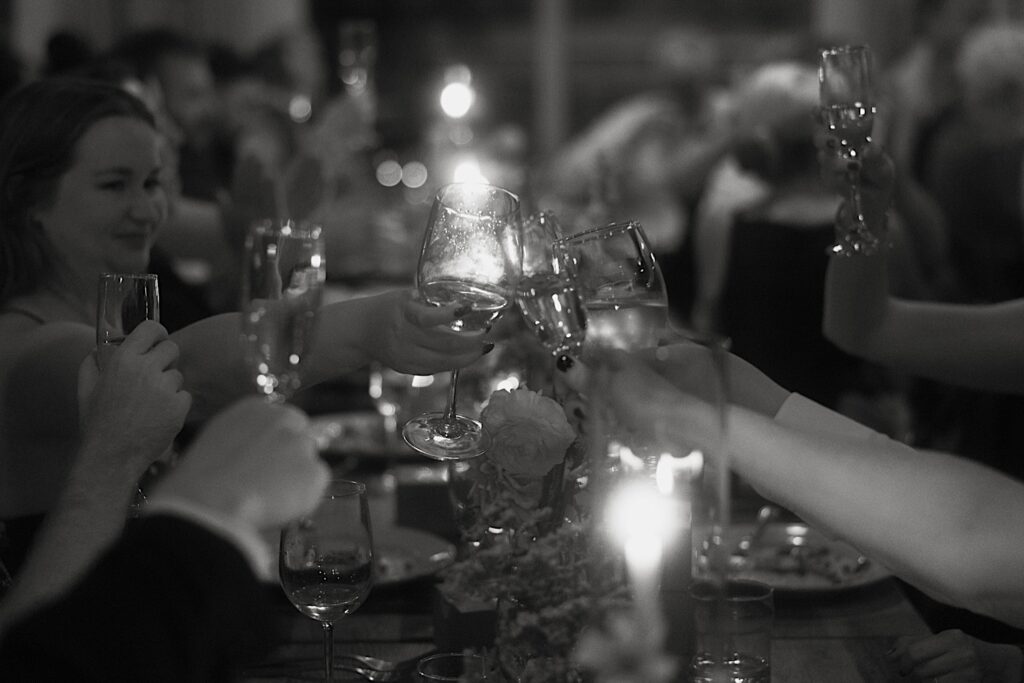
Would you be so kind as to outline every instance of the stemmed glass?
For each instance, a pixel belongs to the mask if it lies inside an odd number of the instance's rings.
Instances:
[[[871,80],[871,51],[866,45],[832,47],[822,51],[819,66],[820,102],[822,119],[829,132],[837,137],[839,145],[838,151],[849,163],[847,178],[849,206],[837,216],[837,242],[831,249],[833,254],[846,256],[859,254],[868,255],[876,252],[880,244],[880,238],[873,234],[865,222],[861,201],[859,161],[866,147],[870,144],[876,109],[873,100]]]
[[[668,296],[663,277],[641,225],[633,220],[596,228],[558,240],[554,243],[555,255],[574,281],[587,313],[585,349],[604,346],[628,350],[634,350],[656,346],[668,329]]]
[[[516,294],[516,303],[524,319],[544,347],[557,358],[579,354],[586,334],[587,314],[572,277],[562,262],[555,257],[554,244],[562,237],[559,225],[553,214],[545,212],[525,219],[523,227],[523,273]]]
[[[373,582],[373,546],[368,504],[365,485],[355,481],[334,480],[330,484],[316,510],[309,516],[292,523],[283,529],[280,542],[279,571],[282,586],[290,602],[303,614],[321,622],[323,628],[325,680],[333,680],[333,625],[336,620],[356,610],[366,600]]]
[[[475,183],[450,184],[440,189],[432,205],[417,270],[417,287],[421,297],[434,306],[457,304],[467,312],[452,322],[450,327],[457,331],[477,331],[486,329],[503,311],[512,305],[521,267],[519,200],[514,194],[498,187]],[[402,435],[408,445],[422,454],[438,460],[458,460],[476,457],[487,450],[490,439],[480,422],[456,413],[456,390],[459,371],[452,370],[447,406],[444,412],[425,413],[407,422]]]
[[[157,274],[141,273],[104,273],[99,276],[96,325],[97,364],[100,369],[104,368],[114,347],[121,345],[126,337],[144,320],[160,321],[159,283]],[[154,462],[143,476],[129,506],[129,517],[137,517],[142,506],[146,501],[145,488],[148,480],[159,475],[162,469],[160,464]]]
[[[272,402],[284,402],[301,386],[300,370],[313,342],[326,277],[323,234],[319,225],[289,220],[263,220],[252,225],[246,239],[242,302],[243,337],[246,343],[246,360],[259,392]]]

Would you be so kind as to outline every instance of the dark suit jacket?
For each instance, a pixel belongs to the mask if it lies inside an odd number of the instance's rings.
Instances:
[[[271,623],[264,602],[265,594],[242,554],[230,543],[197,525],[171,516],[155,515],[134,523],[124,536],[68,594],[13,626],[0,646],[0,679],[11,683],[25,681],[148,681],[175,683],[234,680],[240,665],[256,657],[269,643]]]

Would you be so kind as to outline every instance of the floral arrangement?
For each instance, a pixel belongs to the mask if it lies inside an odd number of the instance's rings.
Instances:
[[[466,503],[475,509],[473,526],[465,530],[467,537],[483,540],[478,550],[446,570],[444,591],[497,602],[498,624],[494,654],[501,669],[514,680],[533,682],[582,680],[573,655],[582,632],[610,610],[627,605],[628,595],[621,566],[615,554],[603,552],[592,528],[584,485],[588,469],[583,440],[578,429],[581,413],[572,399],[564,401],[570,412],[568,417],[562,403],[524,387],[494,392],[480,416],[494,443],[487,454],[473,460],[464,475],[470,482]]]

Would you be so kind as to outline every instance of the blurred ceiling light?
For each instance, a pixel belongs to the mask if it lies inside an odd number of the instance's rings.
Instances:
[[[401,168],[401,181],[406,187],[413,188],[417,188],[422,186],[426,183],[428,176],[428,171],[426,167],[423,163],[416,161],[409,161]]]
[[[466,182],[470,182],[489,183],[487,179],[482,173],[479,163],[476,159],[466,159],[459,162],[456,166],[453,175],[453,181],[461,183]]]
[[[392,159],[388,159],[381,162],[376,169],[376,177],[379,183],[386,187],[393,187],[402,182],[403,176],[403,168],[398,162]]]
[[[470,111],[475,99],[475,92],[469,84],[464,82],[454,82],[446,84],[440,93],[440,105],[446,116],[456,119],[464,117]]]
[[[288,112],[291,119],[297,123],[302,123],[307,121],[311,118],[312,110],[312,104],[310,98],[302,94],[298,94],[291,97],[288,106]]]

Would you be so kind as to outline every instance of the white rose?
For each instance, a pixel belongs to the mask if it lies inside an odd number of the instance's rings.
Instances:
[[[542,478],[555,466],[563,461],[567,449],[576,438],[576,434],[566,419],[562,407],[554,400],[522,387],[512,391],[502,390],[493,393],[486,408],[482,412],[481,419],[493,440],[487,458],[511,474]]]

